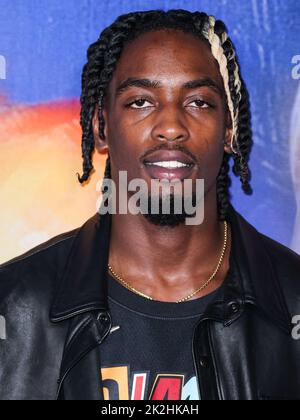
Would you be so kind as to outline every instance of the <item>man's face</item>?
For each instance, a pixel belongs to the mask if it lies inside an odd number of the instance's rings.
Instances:
[[[217,63],[211,53],[209,45],[190,34],[175,30],[161,30],[142,34],[125,47],[118,62],[107,92],[104,113],[106,144],[110,155],[112,178],[118,186],[118,175],[120,170],[127,171],[129,181],[134,178],[143,178],[150,188],[151,179],[204,179],[206,193],[216,187],[216,179],[221,166],[224,149],[229,152],[231,130],[229,126],[230,120],[226,111],[223,83]],[[181,161],[186,166],[171,169],[157,166],[153,162],[170,161]],[[156,81],[160,84],[138,83],[123,87],[128,78]],[[98,136],[96,112],[94,122],[94,135]],[[102,149],[104,143],[96,140],[96,144]],[[201,83],[187,85],[196,80]]]

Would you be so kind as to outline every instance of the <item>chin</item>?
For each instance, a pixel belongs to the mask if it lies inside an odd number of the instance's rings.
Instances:
[[[156,226],[163,227],[174,228],[185,224],[186,216],[182,214],[144,214],[144,217],[152,224]]]
[[[159,202],[159,212],[156,214],[149,213],[147,214],[143,214],[146,219],[152,224],[157,226],[164,227],[173,228],[184,225],[186,221],[186,218],[190,217],[195,215],[187,214],[184,209],[184,202],[182,198],[182,212],[177,214],[174,210],[174,205],[175,201],[174,194],[172,194],[165,198],[169,200],[170,204],[170,212],[166,214],[162,212],[164,198],[160,197]],[[195,207],[196,201],[196,194],[193,194],[192,199],[192,203]],[[151,195],[148,198],[148,209],[151,209]]]

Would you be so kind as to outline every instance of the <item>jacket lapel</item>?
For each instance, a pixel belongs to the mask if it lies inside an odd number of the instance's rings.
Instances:
[[[105,279],[109,254],[109,247],[111,223],[111,215],[107,214],[101,216],[96,212],[78,231],[75,237],[65,269],[61,277],[59,286],[51,309],[50,318],[52,322],[58,322],[72,317],[75,315],[94,310],[107,310],[107,286]]]
[[[59,286],[51,308],[50,320],[55,323],[68,321],[69,325],[62,362],[57,394],[57,399],[92,400],[103,399],[100,371],[100,353],[98,347],[109,333],[111,326],[111,319],[108,311],[106,273],[109,254],[109,246],[111,223],[111,216],[108,214],[100,216],[98,212],[77,231],[64,271],[61,275]]]

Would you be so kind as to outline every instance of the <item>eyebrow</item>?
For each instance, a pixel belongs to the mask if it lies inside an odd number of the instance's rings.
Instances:
[[[118,86],[116,90],[116,97],[120,96],[124,92],[131,87],[155,88],[159,88],[163,86],[160,81],[156,80],[152,80],[145,78],[142,79],[133,77],[129,77]],[[209,77],[201,78],[194,80],[188,81],[181,86],[186,89],[193,89],[201,87],[209,87],[216,91],[220,96],[224,96],[222,90],[214,80]]]

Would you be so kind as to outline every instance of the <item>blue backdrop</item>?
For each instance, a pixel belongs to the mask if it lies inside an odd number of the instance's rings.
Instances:
[[[229,29],[229,33],[237,48],[244,78],[248,86],[252,107],[253,128],[255,145],[253,149],[251,160],[253,196],[246,196],[241,192],[238,180],[234,180],[233,193],[235,207],[252,223],[261,231],[281,242],[290,245],[295,222],[296,204],[290,169],[290,118],[299,83],[297,77],[292,78],[292,60],[300,51],[299,35],[300,31],[300,2],[293,0],[219,0],[159,1],[135,0],[102,2],[95,0],[39,0],[20,0],[8,1],[0,0],[0,54],[5,57],[8,77],[4,84],[0,84],[0,92],[4,92],[13,103],[39,103],[61,98],[79,97],[81,69],[86,60],[86,50],[89,44],[95,40],[103,28],[111,23],[118,15],[132,11],[156,9],[184,8],[192,11],[202,10],[224,20]]]

